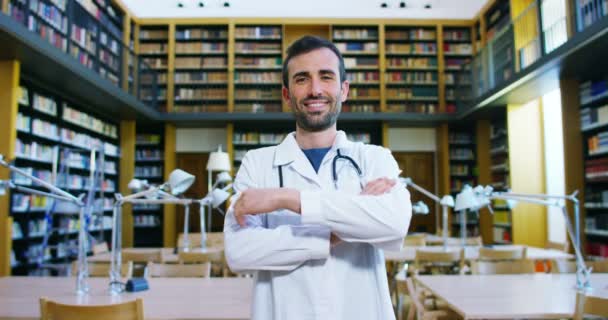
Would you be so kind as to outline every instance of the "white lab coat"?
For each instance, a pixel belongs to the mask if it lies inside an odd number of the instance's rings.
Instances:
[[[411,216],[410,194],[399,182],[389,193],[378,196],[361,196],[360,180],[356,172],[348,160],[337,160],[338,184],[339,190],[335,189],[332,177],[332,162],[339,147],[341,154],[351,156],[362,169],[364,177],[362,183],[381,177],[397,178],[399,174],[398,166],[389,150],[381,147],[348,141],[344,132],[339,131],[333,146],[325,156],[317,174],[297,144],[294,133],[289,134],[280,145],[249,151],[244,158],[234,183],[235,197],[246,188],[279,188],[278,166],[282,164],[284,187],[298,189],[301,193],[301,215],[285,210],[247,217],[247,227],[240,227],[234,218],[232,206],[227,212],[224,229],[226,258],[231,269],[236,272],[253,271],[256,277],[251,319],[258,320],[347,320],[395,319],[390,298],[382,249],[399,250],[408,229]],[[330,232],[340,237],[344,242],[330,249]]]

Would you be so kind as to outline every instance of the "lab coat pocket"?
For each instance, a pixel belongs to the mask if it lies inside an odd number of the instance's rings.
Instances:
[[[267,218],[268,228],[273,229],[282,225],[301,225],[301,215],[295,213],[289,210],[283,209],[269,213]]]

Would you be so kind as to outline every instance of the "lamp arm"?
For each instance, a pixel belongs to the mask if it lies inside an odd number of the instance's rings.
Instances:
[[[494,193],[490,194],[489,199],[512,200],[531,203],[548,206],[561,206],[560,201],[541,200],[540,197],[535,197],[531,198],[522,196],[516,196],[510,193],[502,193]]]
[[[126,198],[122,200],[124,203],[139,204],[174,204],[187,205],[191,204],[195,201],[191,199],[174,198],[176,199],[171,198],[167,199],[126,199]]]
[[[53,198],[59,200],[75,203],[78,205],[83,205],[81,201],[80,202],[76,202],[71,198],[65,197],[55,193],[51,193],[25,187],[17,185],[15,185],[11,182],[9,180],[9,184],[10,188],[21,192],[48,197]]]
[[[13,171],[27,178],[48,189],[52,193],[54,193],[68,199],[72,202],[82,206],[84,205],[80,199],[69,193],[55,186],[54,185],[34,176],[33,176],[26,172],[6,162],[2,156],[0,156],[0,165],[1,165],[7,168],[11,171]]]
[[[165,184],[142,191],[132,194],[125,196],[121,196],[121,200],[125,202],[138,198],[145,197],[161,190],[166,186],[166,182]]]
[[[437,196],[431,193],[425,189],[417,185],[410,180],[412,179],[404,179],[401,181],[405,184],[406,188],[407,186],[411,186],[412,187],[426,196],[430,198],[434,201],[438,203],[440,203],[441,199]]]
[[[569,195],[555,195],[533,194],[518,193],[510,192],[499,192],[502,194],[507,194],[511,196],[528,198],[549,199],[556,199],[569,200],[574,202],[578,202],[578,199],[576,197],[577,193],[578,195],[578,189],[571,194]]]

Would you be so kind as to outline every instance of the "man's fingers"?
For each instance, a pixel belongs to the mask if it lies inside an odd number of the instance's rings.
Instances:
[[[380,178],[370,182],[366,185],[364,189],[361,193],[363,195],[380,195],[386,193],[392,189],[396,183],[396,181],[392,179],[384,178]]]

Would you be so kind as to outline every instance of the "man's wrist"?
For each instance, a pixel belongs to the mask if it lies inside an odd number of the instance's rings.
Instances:
[[[281,188],[279,193],[278,191],[280,207],[287,209],[296,213],[301,213],[300,197],[300,193],[298,190],[289,188]]]

